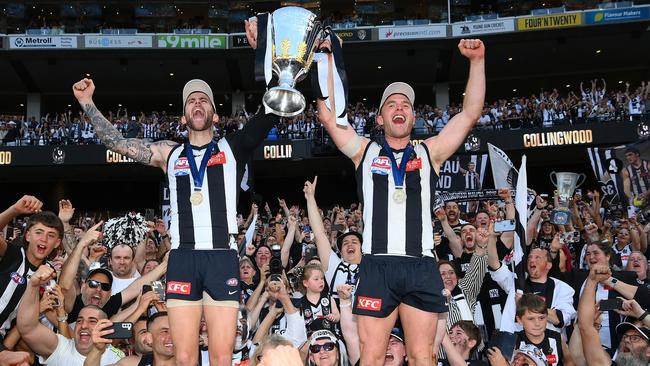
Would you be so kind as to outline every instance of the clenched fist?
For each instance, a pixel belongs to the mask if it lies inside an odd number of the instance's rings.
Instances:
[[[75,97],[76,97],[80,104],[92,103],[92,98],[95,88],[95,86],[92,79],[84,78],[78,82],[73,85],[73,92]]]

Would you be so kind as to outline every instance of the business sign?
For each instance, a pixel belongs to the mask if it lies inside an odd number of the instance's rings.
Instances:
[[[116,35],[104,35],[90,36],[85,36],[85,47],[88,48],[153,48],[153,40],[152,36]]]
[[[158,37],[158,47],[161,48],[206,49],[226,49],[226,35],[162,35]]]
[[[230,37],[230,48],[249,48],[250,46],[248,42],[247,38],[245,34],[232,34]]]
[[[478,35],[495,33],[510,32],[515,31],[515,24],[514,19],[505,19],[501,20],[496,20],[475,22],[457,23],[452,24],[452,36],[456,37],[461,36]]]
[[[401,40],[416,39],[439,38],[443,38],[447,36],[447,25],[429,25],[427,26],[413,26],[391,27],[381,27],[378,29],[379,33],[379,40]]]
[[[77,48],[77,36],[11,36],[9,39],[9,49],[49,49],[53,48],[62,49],[73,49]]]
[[[620,22],[638,21],[647,20],[650,18],[650,7],[636,7],[634,8],[630,8],[612,9],[595,11],[585,12],[585,24],[600,24]]]
[[[517,26],[518,30],[533,30],[554,29],[578,26],[582,24],[582,13],[575,12],[577,13],[566,13],[540,16],[526,17],[517,19]]]
[[[347,42],[372,41],[372,28],[350,28],[352,29],[335,30],[335,34],[342,39],[344,43]]]

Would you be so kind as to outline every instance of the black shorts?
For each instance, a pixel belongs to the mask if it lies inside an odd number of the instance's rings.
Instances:
[[[443,294],[443,285],[436,261],[431,257],[416,258],[412,257],[364,255],[359,268],[359,278],[355,295],[354,314],[383,318],[388,316],[402,303],[427,312],[438,313],[443,313],[448,311]]]
[[[239,264],[236,250],[205,250],[175,249],[170,252],[166,278],[167,282],[166,293],[167,299],[173,299],[193,301],[202,300],[204,290],[214,301],[239,301],[241,294],[239,282]]]

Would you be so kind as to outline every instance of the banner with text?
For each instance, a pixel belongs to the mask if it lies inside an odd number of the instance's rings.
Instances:
[[[171,48],[194,49],[226,49],[226,35],[162,35],[158,37],[158,48]]]
[[[9,39],[9,49],[50,49],[54,48],[59,49],[77,49],[77,36],[11,36]]]
[[[230,37],[230,44],[229,48],[249,48],[250,46],[247,39],[246,35],[242,33],[243,34],[231,34]]]
[[[153,36],[129,35],[85,35],[85,47],[88,48],[153,48]]]
[[[585,24],[601,24],[621,22],[637,21],[648,20],[650,17],[650,7],[636,7],[632,8],[613,9],[594,11],[585,12]]]
[[[478,22],[456,23],[452,24],[452,36],[456,37],[472,35],[479,35],[496,33],[509,32],[515,31],[515,23],[514,19],[499,19],[501,20],[482,21]]]
[[[354,28],[352,29],[343,29],[335,30],[336,35],[341,38],[345,42],[356,42],[369,41],[373,40],[372,37],[372,28]]]
[[[416,39],[439,38],[443,38],[447,36],[447,25],[435,24],[437,25],[417,26],[387,27],[379,27],[379,40],[401,40]]]
[[[578,26],[583,24],[582,13],[575,12],[577,13],[566,13],[549,15],[518,18],[517,21],[517,26],[518,30],[533,30],[554,29]]]

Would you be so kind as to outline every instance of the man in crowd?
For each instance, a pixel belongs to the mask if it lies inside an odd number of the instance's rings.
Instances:
[[[112,294],[115,294],[121,291],[127,287],[141,275],[137,270],[134,259],[135,253],[134,249],[131,246],[120,244],[113,247],[111,251],[110,262],[110,266],[113,277],[112,290]]]
[[[87,277],[81,286],[79,295],[74,284],[82,254],[90,245],[101,238],[102,234],[99,230],[100,222],[89,229],[74,249],[70,256],[66,261],[59,279],[59,283],[65,298],[64,305],[68,315],[67,319],[70,324],[76,321],[78,312],[86,305],[94,305],[99,307],[110,317],[116,314],[124,304],[127,304],[136,298],[141,292],[142,286],[158,279],[164,275],[167,269],[167,260],[145,275],[136,280],[123,290],[111,296],[111,290],[114,280],[111,272],[102,268],[97,268],[89,272]]]
[[[404,328],[409,364],[430,366],[438,314],[446,311],[442,290],[442,283],[432,251],[434,247],[431,211],[435,194],[435,188],[441,164],[451,156],[464,141],[467,135],[480,116],[483,106],[485,93],[484,46],[480,40],[461,40],[458,46],[461,54],[470,60],[470,69],[463,111],[452,118],[439,135],[430,138],[415,147],[409,142],[414,123],[414,90],[407,84],[399,82],[388,86],[382,95],[377,123],[383,127],[386,141],[383,145],[358,136],[351,126],[339,127],[335,117],[322,99],[318,101],[319,119],[339,149],[352,160],[357,170],[358,185],[364,207],[363,262],[361,266],[354,310],[358,320],[363,365],[378,365],[384,362],[389,332],[399,315]],[[417,284],[417,289],[402,286],[407,277],[410,283]],[[333,76],[330,72],[328,84],[333,85]]]
[[[198,336],[201,316],[205,316],[210,336],[209,341],[210,364],[214,366],[230,366],[235,336],[240,294],[237,249],[233,236],[237,234],[237,206],[238,190],[243,177],[245,164],[279,118],[261,113],[252,118],[242,129],[215,142],[214,125],[219,121],[211,88],[204,81],[196,79],[189,81],[183,89],[183,116],[180,122],[188,128],[188,142],[183,145],[165,140],[152,143],[145,140],[124,137],[99,111],[92,100],[95,86],[91,79],[84,79],[73,85],[73,93],[91,121],[98,137],[108,148],[141,163],[161,168],[168,176],[171,207],[171,230],[172,248],[167,275],[167,301],[170,323],[172,327],[178,365],[193,366],[197,364],[199,355]]]
[[[167,312],[160,312],[150,316],[146,323],[146,331],[145,336],[151,345],[152,354],[146,357],[142,357],[139,363],[135,364],[141,366],[175,366],[176,362],[174,352],[174,347],[171,336],[171,329],[169,323]],[[104,319],[99,321],[92,332],[92,347],[87,356],[84,366],[102,366],[101,357],[105,350],[112,340],[104,337],[114,332],[112,329],[106,329],[114,324],[108,320]],[[135,365],[132,363],[125,363],[121,361],[114,366],[126,366]]]
[[[39,288],[55,277],[55,272],[49,265],[41,265],[28,281],[27,288],[19,308],[17,320],[17,328],[26,344],[39,356],[40,363],[52,366],[82,366],[86,356],[93,346],[91,338],[91,333],[101,319],[107,319],[106,314],[98,307],[94,305],[85,306],[79,313],[74,332],[74,339],[69,339],[54,332],[39,322]],[[111,348],[100,354],[102,366],[115,363],[125,355],[117,349]]]

